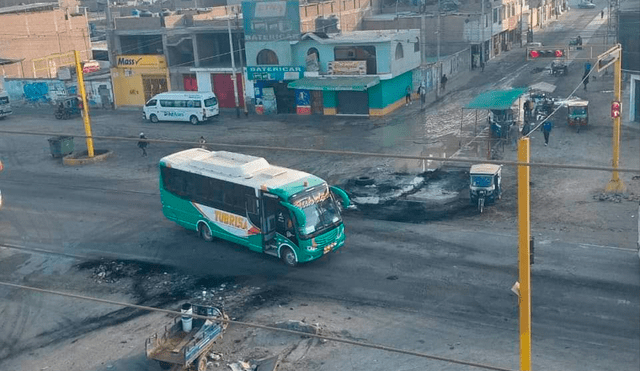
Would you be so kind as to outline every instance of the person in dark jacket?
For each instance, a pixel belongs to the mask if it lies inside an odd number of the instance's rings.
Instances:
[[[441,77],[441,82],[442,90],[444,91],[446,88],[446,84],[448,80],[447,76],[445,75],[447,74],[443,74],[442,79]]]
[[[544,136],[545,142],[545,146],[547,146],[548,145],[550,133],[552,129],[553,125],[554,124],[550,121],[546,121],[543,125],[542,130]]]
[[[142,151],[142,155],[143,157],[147,156],[147,154],[146,149],[148,145],[148,141],[145,139],[147,139],[144,133],[140,133],[139,138],[139,140],[137,144],[138,146]]]

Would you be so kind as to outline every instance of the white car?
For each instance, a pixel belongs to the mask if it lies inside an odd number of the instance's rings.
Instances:
[[[592,9],[596,7],[597,6],[593,3],[588,1],[583,1],[578,4],[579,9],[580,8],[587,9]]]

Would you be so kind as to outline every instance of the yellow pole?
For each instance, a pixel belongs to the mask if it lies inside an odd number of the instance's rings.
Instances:
[[[518,205],[519,241],[518,257],[519,265],[519,287],[520,291],[519,302],[520,355],[521,366],[519,370],[526,371],[531,371],[531,306],[530,283],[530,221],[530,166],[519,165],[517,170],[518,186]],[[519,140],[518,149],[518,163],[528,163],[530,159],[530,145],[529,138],[523,138]]]
[[[94,157],[94,152],[93,141],[91,131],[89,112],[89,108],[84,84],[83,73],[81,64],[79,51],[75,50],[74,52],[77,76],[78,92],[80,93],[83,105],[83,118],[85,131],[87,138],[86,137],[88,156],[90,158]]]
[[[619,116],[614,118],[613,119],[613,133],[612,146],[613,150],[612,167],[618,169],[619,165],[621,126],[621,122],[622,108]],[[621,102],[621,63],[622,51],[620,50],[619,55],[614,64],[614,101]],[[613,170],[611,179],[605,188],[605,192],[610,193],[620,193],[624,192],[626,188],[623,182],[619,177],[618,171]]]

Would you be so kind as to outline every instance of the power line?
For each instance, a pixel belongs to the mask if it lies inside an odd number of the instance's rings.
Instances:
[[[319,339],[385,351],[445,362],[452,363],[479,368],[490,370],[505,371],[515,371],[510,369],[454,359],[426,354],[419,352],[401,349],[383,345],[367,343],[328,336],[308,333],[299,331],[285,329],[241,321],[231,320],[227,318],[217,318],[220,322],[252,328],[257,328],[277,332],[279,332],[308,337],[313,337]],[[15,284],[6,282],[0,281],[0,285],[23,290],[27,290],[72,298],[135,309],[181,316],[181,312],[115,301],[56,291]],[[202,319],[209,319],[210,317],[193,314],[190,317]]]
[[[608,171],[609,172],[614,171],[632,173],[640,173],[640,169],[622,168],[617,168],[601,166],[592,166],[561,164],[539,163],[522,163],[515,161],[508,161],[486,160],[467,158],[453,158],[429,156],[388,154],[382,153],[360,152],[354,152],[335,150],[328,150],[304,148],[283,147],[242,144],[207,142],[207,147],[225,147],[242,149],[308,153],[360,157],[369,157],[414,160],[438,161],[476,164],[477,163],[486,163],[510,166],[525,166],[537,168],[571,169],[576,170]],[[40,133],[16,131],[0,130],[0,133],[9,134],[43,136],[69,136],[87,139],[86,135],[55,133]],[[200,142],[179,140],[145,139],[148,143],[167,144],[193,144],[200,147]],[[107,136],[91,136],[95,140],[121,141],[138,142],[139,138],[134,138]]]

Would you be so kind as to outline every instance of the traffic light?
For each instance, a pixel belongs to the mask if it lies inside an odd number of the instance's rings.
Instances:
[[[528,50],[527,57],[528,60],[542,58],[564,58],[567,56],[566,49],[562,48],[546,48],[542,49],[538,48],[533,48]]]
[[[616,118],[620,117],[621,105],[622,104],[618,101],[613,101],[611,105],[611,116],[612,118]]]

